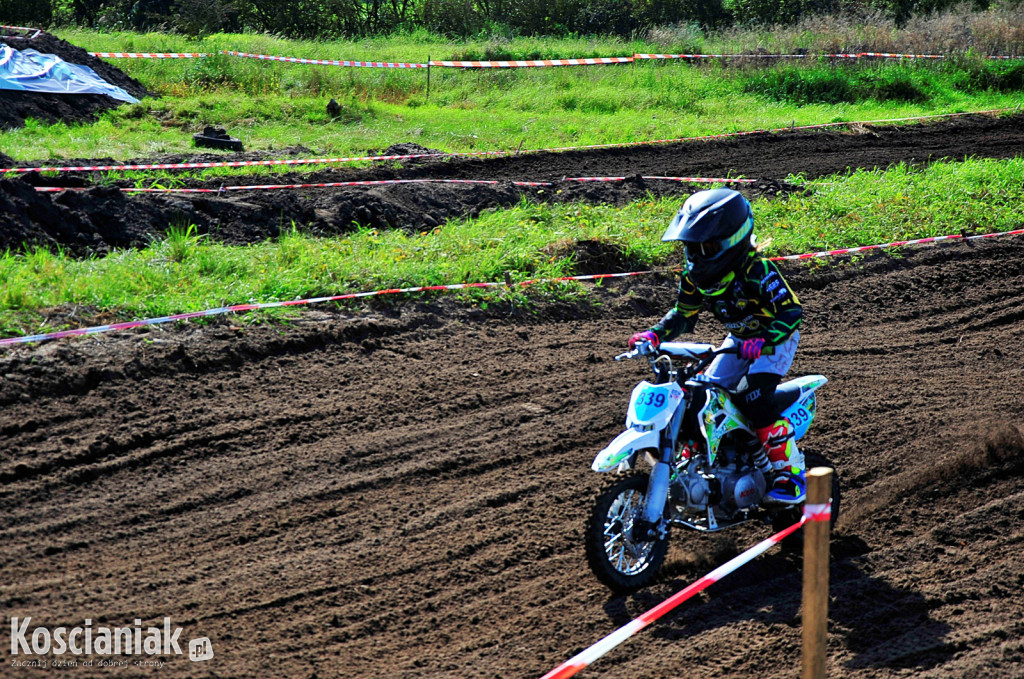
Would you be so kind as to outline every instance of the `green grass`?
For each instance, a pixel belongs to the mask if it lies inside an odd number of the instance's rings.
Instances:
[[[949,88],[974,95],[989,93],[1020,93],[1024,87],[1024,62],[988,62],[963,57],[937,64],[905,63],[898,62],[867,68],[837,68],[824,65],[811,68],[789,65],[748,74],[744,87],[745,91],[778,101],[800,105],[815,104],[854,104],[860,101],[922,103],[943,98]]]
[[[302,145],[314,156],[370,155],[398,142],[412,142],[449,152],[527,149],[676,138],[751,129],[1012,107],[1021,103],[1024,69],[1019,63],[987,63],[965,57],[942,64],[879,63],[733,68],[718,63],[646,62],[617,66],[490,70],[432,69],[429,98],[425,71],[299,65],[220,56],[199,60],[117,60],[116,64],[162,96],[107,113],[96,125],[36,125],[1,134],[4,153],[21,160],[50,160],[108,156],[122,161],[159,153],[192,153],[191,134],[209,124],[222,125],[244,141],[247,149],[272,151]],[[92,51],[204,51],[227,49],[307,57],[420,62],[430,58],[502,56],[527,57],[613,56],[653,50],[657,45],[621,41],[584,39],[450,42],[424,34],[351,42],[291,41],[252,35],[214,35],[199,41],[163,34],[101,33],[71,29],[58,34]],[[332,120],[325,111],[329,98],[338,100],[343,112]],[[210,174],[218,176],[234,172],[220,169]]]
[[[521,204],[511,209],[484,213],[479,219],[455,223],[417,234],[363,230],[343,238],[319,239],[297,232],[286,233],[277,240],[244,247],[225,246],[199,236],[186,226],[172,229],[169,238],[146,249],[119,252],[101,259],[77,260],[41,249],[22,254],[7,253],[0,257],[0,334],[17,336],[52,329],[45,317],[47,309],[77,305],[126,319],[157,316],[231,304],[275,301],[376,289],[501,280],[508,271],[514,281],[572,274],[573,262],[565,246],[581,240],[601,240],[616,248],[639,267],[661,267],[673,259],[673,245],[660,242],[661,233],[678,207],[678,200],[643,200],[620,209],[607,206]],[[900,165],[885,171],[862,171],[812,182],[810,195],[758,201],[754,205],[758,235],[771,240],[767,254],[789,254],[969,231],[1003,231],[1024,226],[1024,158],[1004,161],[974,160],[915,169]]]
[[[965,232],[998,232],[1024,228],[1024,185],[1020,181],[1024,168],[1024,159],[1003,160],[977,159],[954,163],[935,163],[922,170],[901,164],[884,171],[859,170],[843,177],[826,178],[810,182],[813,194],[805,197],[795,195],[780,201],[761,201],[755,206],[758,231],[774,239],[775,250],[789,254]]]

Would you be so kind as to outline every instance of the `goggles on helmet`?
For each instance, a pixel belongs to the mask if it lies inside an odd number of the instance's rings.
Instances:
[[[712,261],[739,243],[750,238],[753,230],[753,216],[747,218],[737,231],[729,237],[721,240],[700,242],[684,242],[684,256],[691,261]]]
[[[722,246],[720,242],[706,242],[702,243],[684,243],[684,253],[687,259],[695,260],[700,259],[712,259],[722,251]]]

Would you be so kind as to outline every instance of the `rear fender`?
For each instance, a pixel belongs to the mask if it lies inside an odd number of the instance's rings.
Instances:
[[[820,375],[809,375],[792,380],[786,383],[800,385],[801,394],[798,400],[782,413],[782,417],[788,419],[794,428],[795,440],[802,438],[806,433],[815,417],[817,405],[815,390],[827,382],[827,378]]]
[[[623,463],[627,463],[627,469],[632,467],[636,453],[645,449],[659,449],[660,430],[642,431],[635,428],[630,428],[621,433],[605,448],[598,453],[591,466],[592,470],[598,472],[616,471]]]

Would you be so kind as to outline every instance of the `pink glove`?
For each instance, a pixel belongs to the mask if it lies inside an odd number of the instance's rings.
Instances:
[[[745,360],[756,360],[761,356],[763,346],[766,341],[762,338],[751,338],[742,341],[739,347],[739,357]]]
[[[635,345],[640,342],[649,342],[656,350],[660,344],[660,340],[657,335],[657,334],[650,330],[636,333],[629,338],[628,343],[629,350],[635,349]]]

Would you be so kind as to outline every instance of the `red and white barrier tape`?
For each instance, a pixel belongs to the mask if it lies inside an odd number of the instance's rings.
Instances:
[[[855,53],[813,54],[669,54],[637,53],[631,56],[621,57],[576,58],[528,60],[432,60],[426,63],[379,62],[301,58],[247,53],[229,50],[222,50],[217,53],[236,57],[301,64],[349,67],[413,69],[423,69],[429,66],[470,69],[475,68],[521,68],[617,64],[632,63],[638,60],[709,59],[794,59],[821,58],[844,59],[878,58],[891,59],[920,59],[933,60],[949,58],[948,55],[865,52]],[[92,56],[102,58],[160,59],[209,57],[211,53],[150,53],[120,52],[88,52]],[[1010,60],[1023,58],[1011,55],[986,55],[986,59]],[[20,30],[35,30],[22,27],[0,26]]]
[[[911,54],[889,53],[863,52],[856,55],[859,57],[892,59],[942,59],[947,57],[944,55],[925,55]]]
[[[89,52],[90,56],[101,58],[118,58],[141,59],[166,59],[189,58],[204,58],[212,55],[208,53],[133,53],[111,52]]]
[[[432,157],[445,157],[457,154],[439,153],[417,154],[302,159],[247,161],[229,161],[205,162],[149,164],[134,164],[21,168],[0,168],[0,173],[57,172],[109,171],[163,170],[203,169],[225,167],[282,166],[333,164],[364,161],[382,161],[416,159]]]
[[[246,58],[273,61],[317,65],[324,65],[350,67],[383,68],[412,69],[422,69],[428,66],[424,63],[407,63],[373,62],[342,60],[310,59],[246,53],[233,51],[221,51],[220,54]]]
[[[359,181],[291,184],[243,185],[223,186],[216,188],[142,188],[127,187],[119,189],[124,193],[220,193],[236,191],[298,189],[411,184],[436,183],[484,185],[497,185],[503,182],[496,180],[437,179],[418,179],[372,180]],[[650,176],[641,176],[645,180],[660,180],[691,183],[755,183],[756,179]],[[625,181],[627,177],[594,177],[564,178],[559,181],[572,182],[618,182]],[[84,192],[96,187],[35,187],[36,192],[55,193],[66,191]],[[517,186],[534,187],[553,186],[556,182],[528,181],[512,181],[507,183]]]
[[[857,59],[855,58],[947,59],[949,55],[888,53],[870,52],[830,54],[650,54],[637,53],[624,57],[579,58],[528,60],[437,60],[426,63],[374,62],[298,58],[220,50],[219,54],[264,60],[304,64],[354,67],[420,69],[430,66],[464,68],[501,68],[588,65],[599,65],[631,63],[637,60],[703,59],[799,59],[819,57]],[[91,56],[103,58],[151,58],[155,59],[198,58],[213,56],[209,53],[89,52]],[[42,29],[27,27],[0,25],[0,28],[25,31],[36,31],[32,38],[42,33]],[[1024,58],[1011,55],[989,55],[984,58],[1005,60]]]
[[[893,59],[941,59],[950,58],[946,55],[864,52],[858,53],[784,54],[635,54],[634,58],[640,60],[700,59],[794,59],[821,58],[844,59],[876,58]],[[986,59],[1017,59],[1022,58],[1017,56],[989,55]]]
[[[831,516],[832,504],[829,502],[821,504],[804,504],[803,509],[803,521],[812,522],[822,522],[831,520]]]
[[[428,158],[521,155],[612,148],[620,148],[730,138],[793,131],[860,125],[871,125],[977,115],[988,115],[1015,111],[1020,107],[977,111],[926,115],[862,121],[849,121],[765,129],[689,137],[643,141],[584,145],[571,147],[555,147],[518,151],[490,151],[439,153],[283,160],[198,162],[193,163],[136,164],[79,166],[59,166],[0,168],[0,174],[46,172],[121,171],[148,170],[178,170],[226,167],[281,166],[332,164],[362,161],[384,161]]]
[[[661,60],[684,59],[738,58],[775,58],[784,59],[793,58],[798,59],[807,58],[813,55],[801,54],[646,54],[636,53],[633,57],[638,60]]]
[[[638,60],[697,59],[801,59],[816,58],[849,59],[872,58],[897,59],[944,59],[950,57],[946,55],[864,52],[859,53],[785,54],[638,54],[634,54],[634,58]],[[1001,55],[989,55],[983,58],[1004,60],[1013,59],[1020,59],[1024,57]]]
[[[434,179],[426,179],[367,180],[361,181],[294,184],[246,185],[224,186],[217,188],[136,188],[128,187],[119,189],[125,193],[221,193],[235,191],[270,190],[367,186],[431,183],[474,184],[495,185],[501,183],[497,180]],[[87,191],[94,187],[36,187],[36,191],[51,193],[63,191]],[[509,182],[514,185],[527,186],[551,186],[552,182]]]
[[[491,60],[487,61],[469,60],[451,60],[429,61],[430,65],[438,67],[471,68],[503,68],[536,67],[570,66],[579,65],[603,65],[632,63],[635,58],[631,57],[579,58],[534,60]]]
[[[278,302],[245,304],[222,307],[149,319],[112,324],[27,336],[0,339],[0,346],[43,341],[157,325],[177,321],[232,313],[346,300],[393,294],[402,294],[435,291],[448,291],[479,288],[491,288],[507,286],[506,282],[484,282],[447,285],[425,286],[381,290]],[[518,283],[520,287],[542,283],[596,280],[638,276],[650,273],[649,271],[609,274],[598,274],[542,279],[529,280]]]
[[[571,677],[682,603],[746,564],[768,550],[799,529],[809,520],[827,520],[817,518],[820,514],[808,520],[807,514],[798,522],[761,542],[724,564],[627,624],[605,637],[556,668],[544,675],[541,679],[563,679]]]
[[[459,290],[474,288],[493,288],[508,285],[504,282],[483,282],[448,285],[423,286],[395,289],[390,289],[287,301],[236,305],[143,320],[89,327],[51,333],[0,339],[0,346],[42,341],[157,325],[175,321],[239,312],[353,299],[393,294]],[[920,239],[887,244],[791,256],[773,257],[773,261],[842,255],[862,251],[905,245],[929,243],[945,240],[967,240],[1024,234],[1024,229],[971,236],[956,235]],[[528,280],[517,284],[521,287],[543,283],[599,280],[639,276],[654,273],[654,271],[640,271],[636,272],[585,275]]]
[[[900,241],[883,244],[855,247],[795,255],[771,257],[771,261],[799,260],[846,255],[861,252],[904,246],[933,243],[942,241],[983,239],[1001,236],[1024,234],[1024,229],[976,235],[967,235],[959,234]]]

